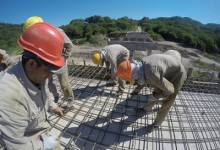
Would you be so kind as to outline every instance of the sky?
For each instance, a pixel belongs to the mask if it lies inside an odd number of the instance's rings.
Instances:
[[[171,17],[176,16],[185,17],[189,17],[204,24],[213,23],[220,24],[220,0],[1,0],[0,5],[0,22],[7,23],[16,24],[20,24],[24,23],[26,19],[32,16],[38,16],[42,17],[44,21],[52,24],[58,27],[62,25],[66,25],[70,23],[73,19],[85,19],[92,16],[97,15],[102,17],[107,16],[113,19],[117,19],[123,17],[128,17],[132,19],[140,20],[144,17],[148,17],[150,19],[154,19],[160,17]]]

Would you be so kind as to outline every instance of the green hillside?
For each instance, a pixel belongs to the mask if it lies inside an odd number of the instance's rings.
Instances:
[[[220,24],[203,24],[197,21],[187,17],[167,17],[169,18],[162,17],[154,19],[150,19],[145,17],[139,20],[135,20],[127,17],[123,17],[118,19],[113,19],[109,17],[96,16],[92,16],[85,19],[77,19],[71,20],[69,24],[61,26],[61,27],[67,34],[72,40],[74,44],[84,44],[88,43],[96,45],[103,45],[107,44],[107,38],[112,37],[119,37],[124,35],[128,31],[136,31],[138,26],[142,26],[142,31],[148,33],[150,37],[156,41],[163,41],[163,40],[176,42],[189,47],[195,48],[207,53],[211,54],[220,55]],[[0,48],[7,50],[9,54],[18,53],[22,50],[17,46],[16,41],[22,33],[22,25],[0,23]]]

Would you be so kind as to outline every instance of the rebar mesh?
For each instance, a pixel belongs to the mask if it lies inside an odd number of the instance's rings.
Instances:
[[[110,87],[105,86],[107,84],[105,69],[101,67],[83,66],[69,66],[70,83],[73,89],[75,98],[74,109],[68,112],[66,116],[61,118],[52,113],[49,119],[52,126],[51,134],[60,138],[62,149],[68,150],[71,149],[99,150],[109,149],[154,150],[215,150],[220,149],[220,113],[219,109],[220,105],[220,85],[218,80],[213,81],[209,80],[205,80],[187,79],[182,89],[179,93],[174,104],[162,125],[151,133],[147,133],[146,127],[153,122],[163,100],[159,101],[153,109],[151,113],[137,114],[136,109],[142,106],[146,103],[147,99],[146,95],[151,93],[153,89],[150,87],[145,87],[136,97],[130,97],[130,93],[134,90],[134,86],[130,85],[126,85],[126,90],[123,94],[118,96],[115,94],[117,90],[118,86]],[[66,103],[62,98],[58,105],[62,105]]]

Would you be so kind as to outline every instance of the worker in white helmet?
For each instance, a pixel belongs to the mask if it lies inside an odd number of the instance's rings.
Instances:
[[[186,78],[186,72],[184,67],[181,62],[181,56],[178,51],[170,50],[163,54],[153,54],[149,56],[142,58],[141,62],[136,64],[135,63],[131,63],[127,60],[119,64],[117,72],[118,77],[124,80],[131,82],[135,80],[138,86],[132,93],[133,95],[138,93],[141,89],[148,84],[155,88],[154,89],[153,93],[148,96],[146,104],[142,107],[138,109],[138,112],[142,111],[143,112],[151,112],[153,106],[157,103],[160,98],[163,98],[163,103],[157,114],[155,121],[150,125],[148,129],[152,130],[162,124],[170,109],[175,100],[177,94],[181,88]]]
[[[114,45],[109,45],[103,48],[102,48],[100,52],[96,53],[92,56],[92,60],[94,64],[98,65],[102,65],[102,67],[105,62],[106,66],[106,70],[108,71],[110,68],[111,66],[111,74],[110,72],[111,79],[109,84],[108,85],[112,86],[117,85],[117,81],[119,84],[119,88],[117,92],[120,94],[123,93],[123,92],[125,88],[124,83],[122,80],[118,79],[116,74],[117,70],[117,66],[122,62],[129,59],[130,54],[129,50],[125,47],[121,45],[117,44],[112,44]]]
[[[68,64],[67,60],[70,56],[74,48],[74,46],[72,42],[69,38],[61,28],[56,28],[62,32],[64,39],[64,46],[62,54],[65,60],[66,69],[67,68],[65,72],[57,75],[60,85],[61,88],[64,95],[65,100],[67,100],[67,108],[70,109],[73,107],[74,97],[72,89],[69,82],[68,71],[67,64]],[[48,81],[50,91],[54,97],[54,101],[57,103],[60,98],[59,91],[58,93],[57,85],[55,81],[56,75],[52,75],[47,79],[49,79],[49,83]],[[24,31],[34,24],[36,23],[43,22],[43,20],[41,17],[37,16],[32,16],[26,20],[23,26],[23,31]]]
[[[47,135],[50,128],[50,125],[48,121],[48,115],[47,111],[50,110],[59,115],[64,117],[64,109],[57,106],[49,92],[47,81],[46,79],[53,73],[59,74],[65,71],[64,58],[61,56],[63,48],[64,38],[61,32],[55,27],[47,23],[41,23],[37,23],[28,28],[20,37],[17,41],[18,45],[24,50],[21,61],[18,62],[6,71],[0,73],[0,139],[0,145],[3,145],[7,149],[13,149],[42,150],[51,149],[59,146],[59,143],[55,137]]]

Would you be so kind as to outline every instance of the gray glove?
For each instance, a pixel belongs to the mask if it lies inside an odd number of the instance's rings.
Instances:
[[[130,94],[131,96],[135,96],[138,95],[138,94],[142,89],[145,85],[146,84],[142,85],[138,85]]]
[[[44,150],[49,150],[55,147],[56,147],[57,143],[56,139],[54,138],[56,137],[50,136],[45,136],[44,138],[43,136]]]
[[[139,93],[141,89],[140,90],[137,86],[130,94],[131,96],[135,96],[139,94],[137,93]]]

